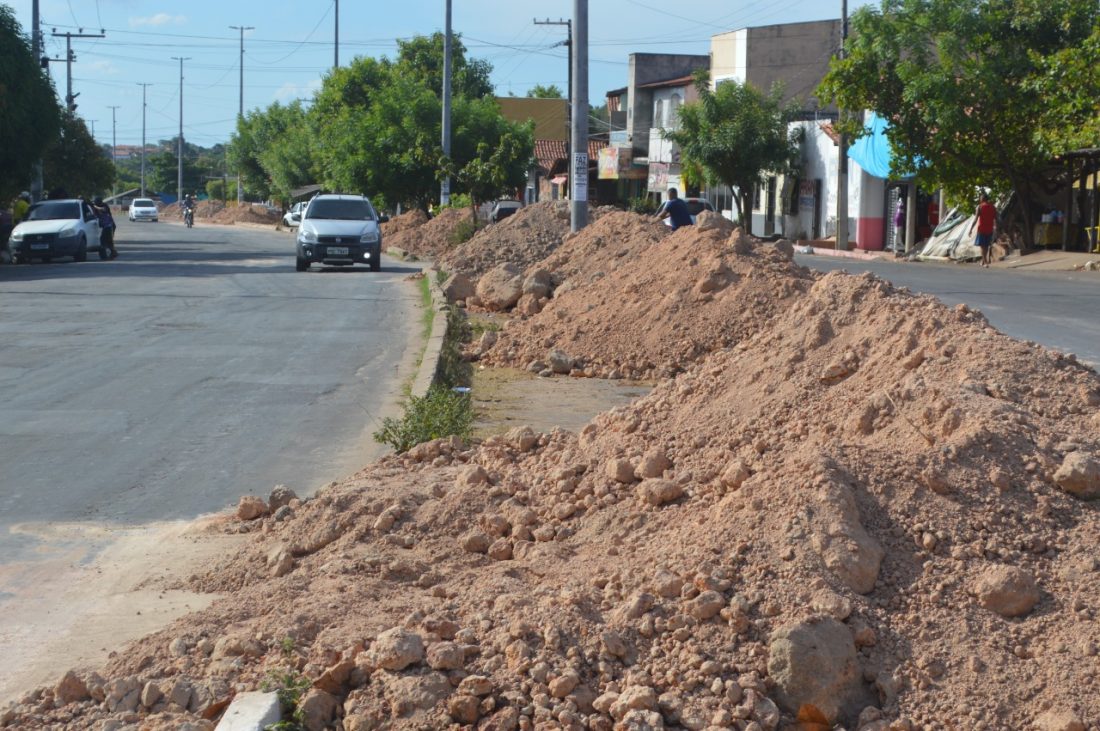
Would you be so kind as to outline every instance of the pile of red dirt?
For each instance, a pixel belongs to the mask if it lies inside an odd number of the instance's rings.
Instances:
[[[523,270],[544,259],[557,249],[570,232],[570,202],[558,200],[541,202],[528,205],[498,223],[488,225],[463,244],[448,251],[440,260],[440,268],[450,273],[461,273],[475,281],[492,268],[508,262]],[[591,208],[588,215],[593,225],[616,208],[609,207]]]
[[[468,209],[446,208],[434,217],[419,225],[407,226],[391,235],[384,234],[383,243],[386,248],[398,248],[420,258],[437,259],[443,252],[456,245],[454,241],[455,232],[459,225],[471,220],[471,213]],[[411,212],[399,218],[415,216]]]
[[[383,236],[383,240],[388,242],[390,238],[404,231],[416,228],[429,221],[429,216],[422,210],[417,208],[398,215],[386,222],[381,224],[381,231]]]
[[[227,206],[220,201],[207,200],[197,202],[195,209],[195,218],[197,222],[202,220],[222,224],[246,223],[267,224],[274,225],[280,221],[280,214],[276,211],[269,210],[266,206],[248,204]],[[182,220],[182,208],[176,203],[160,207],[160,215],[165,218]]]
[[[654,328],[674,316],[682,329],[731,289],[755,326],[632,404],[597,416],[578,434],[517,429],[470,449],[451,439],[425,443],[268,515],[255,498],[243,502],[262,517],[226,527],[255,533],[245,549],[189,583],[228,596],[121,651],[99,672],[73,672],[0,715],[9,728],[84,728],[115,721],[153,729],[210,728],[232,695],[270,681],[303,688],[300,708],[305,728],[652,729],[857,729],[861,731],[932,729],[1095,729],[1100,727],[1097,614],[1100,597],[1100,493],[1100,377],[1073,358],[1007,338],[975,311],[900,291],[872,276],[810,275],[779,252],[701,230],[675,233],[628,258],[658,266],[671,283],[638,279],[642,268],[623,264],[603,278],[635,281],[635,290],[608,287],[607,300],[629,294],[618,309],[648,309]],[[744,326],[722,318],[708,327]]]
[[[793,263],[790,250],[753,242],[726,222],[682,228],[673,234],[664,225],[633,213],[613,213],[567,240],[559,250],[533,268],[548,271],[557,288],[538,314],[509,321],[489,351],[479,354],[487,364],[546,370],[551,350],[565,355],[574,375],[647,380],[675,375],[715,350],[730,346],[765,327],[813,283],[811,272]]]

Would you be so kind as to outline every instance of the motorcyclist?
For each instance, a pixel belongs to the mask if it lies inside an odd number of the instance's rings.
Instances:
[[[100,196],[93,200],[92,207],[97,217],[101,231],[100,238],[100,258],[105,259],[113,259],[119,256],[114,241],[114,233],[116,225],[109,207]]]
[[[195,206],[196,208],[196,201],[193,194],[186,194],[182,202],[185,223],[190,215],[192,225],[193,225]]]

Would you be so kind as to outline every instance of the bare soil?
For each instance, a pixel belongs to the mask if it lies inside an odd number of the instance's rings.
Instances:
[[[312,684],[301,703],[305,728],[654,729],[884,729],[1099,729],[1100,512],[1091,494],[1100,494],[1100,377],[1072,357],[1003,336],[966,305],[951,308],[868,275],[814,274],[791,263],[789,249],[762,245],[728,229],[700,227],[634,241],[606,232],[591,267],[578,260],[539,315],[507,324],[493,353],[503,362],[557,347],[591,364],[660,378],[650,394],[601,413],[576,431],[514,429],[473,446],[442,439],[381,460],[283,511],[225,525],[250,536],[241,549],[171,588],[224,595],[207,607],[117,651],[104,666],[27,694],[0,721],[16,728],[88,728],[112,720],[152,729],[210,728],[232,696],[272,678],[302,678]],[[777,641],[791,628],[839,625],[841,649],[817,648],[814,663],[848,652],[844,673],[821,675],[812,663],[783,666]]]

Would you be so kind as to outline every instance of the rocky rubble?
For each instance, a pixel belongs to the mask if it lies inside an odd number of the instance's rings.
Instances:
[[[452,235],[460,223],[470,219],[471,213],[468,209],[447,208],[442,210],[438,215],[430,219],[421,211],[412,211],[404,214],[383,225],[383,245],[387,248],[397,248],[419,258],[436,259],[444,252],[454,246]]]
[[[308,682],[301,704],[306,729],[682,729],[906,731],[940,729],[1099,729],[1100,504],[1091,500],[1100,443],[1100,377],[1071,357],[999,335],[978,312],[902,292],[871,276],[813,275],[791,264],[788,255],[715,229],[663,235],[605,276],[623,283],[604,297],[634,293],[616,307],[649,314],[616,321],[644,340],[643,321],[688,340],[681,374],[662,380],[647,397],[597,416],[577,434],[517,428],[473,446],[442,439],[384,459],[307,501],[289,497],[281,521],[270,511],[277,500],[241,502],[249,521],[227,518],[227,531],[249,526],[250,544],[189,582],[190,587],[229,596],[120,651],[103,669],[65,674],[56,686],[30,692],[0,717],[8,727],[86,729],[105,723],[153,729],[209,729],[233,694],[281,678]],[[575,348],[601,325],[566,291],[527,322],[547,322],[541,346],[595,363],[595,355]],[[695,318],[735,329],[728,342],[692,329]],[[733,288],[740,294],[713,311],[700,296]],[[662,262],[669,284],[643,278],[646,265]],[[726,286],[704,293],[695,287],[717,271]],[[576,320],[572,331],[553,324],[557,306]],[[600,330],[610,353],[627,339]],[[273,571],[271,556],[283,557],[283,573]]]

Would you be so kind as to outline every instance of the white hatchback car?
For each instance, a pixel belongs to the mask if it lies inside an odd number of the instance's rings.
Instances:
[[[159,218],[159,213],[154,201],[148,198],[138,198],[133,200],[129,207],[128,214],[129,221],[147,221],[158,222]]]
[[[36,258],[48,262],[57,257],[70,257],[79,262],[86,261],[88,250],[100,250],[100,229],[97,217],[87,201],[73,199],[55,199],[41,201],[31,206],[24,220],[13,229],[9,240],[13,263],[24,263]]]

